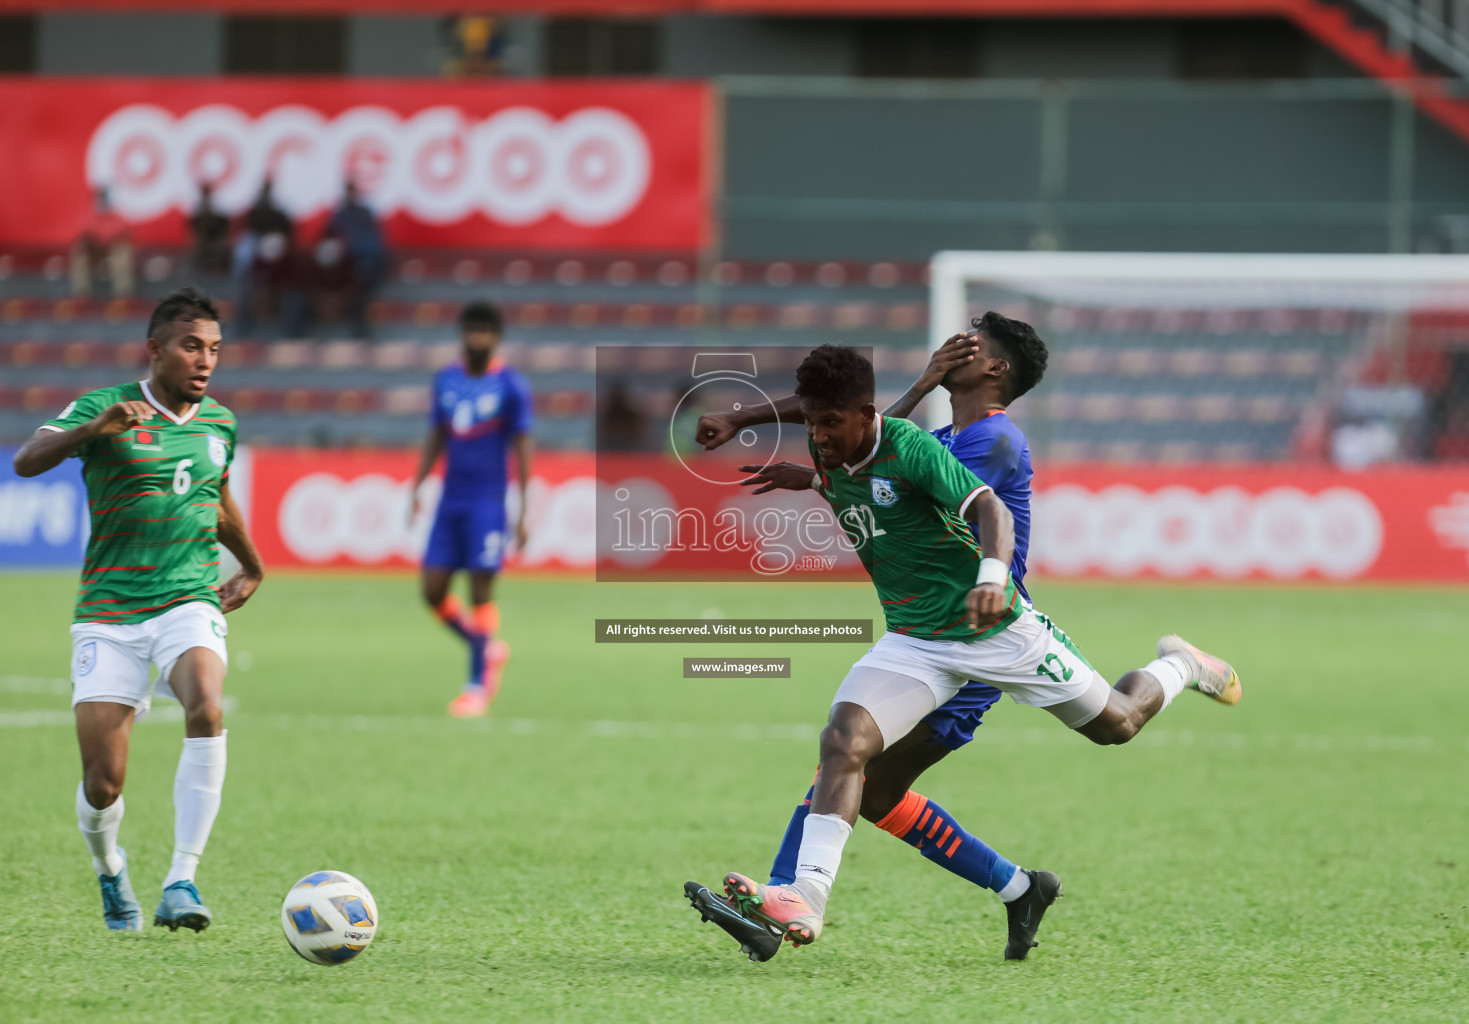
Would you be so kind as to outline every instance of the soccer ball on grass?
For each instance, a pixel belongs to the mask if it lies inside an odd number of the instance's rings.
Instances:
[[[311,963],[330,966],[349,962],[372,942],[379,919],[374,898],[363,883],[344,872],[325,870],[311,873],[296,883],[289,892],[282,907],[282,925],[286,939],[296,953]]]

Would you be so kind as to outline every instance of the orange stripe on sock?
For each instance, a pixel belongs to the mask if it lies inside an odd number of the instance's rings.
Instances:
[[[497,605],[493,602],[477,605],[473,608],[473,626],[476,632],[484,633],[493,635],[499,631],[499,614]]]
[[[900,838],[911,831],[920,814],[924,812],[928,804],[927,798],[910,790],[904,796],[892,810],[876,823],[878,827]]]
[[[463,608],[461,603],[456,595],[450,594],[439,603],[433,606],[433,610],[437,617],[447,623],[455,623],[461,619]]]
[[[953,831],[952,826],[949,826],[939,838],[937,841],[937,845],[941,847],[949,838]]]
[[[945,853],[945,856],[951,858],[959,847],[962,841],[960,837],[956,837],[953,843]]]
[[[917,830],[922,830],[928,821],[932,812],[931,808],[926,808],[921,818],[915,827]]]
[[[935,815],[933,824],[926,834],[929,838],[933,838],[943,821],[942,817],[938,815]]]

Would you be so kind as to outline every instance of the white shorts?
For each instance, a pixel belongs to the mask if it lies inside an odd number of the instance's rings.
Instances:
[[[933,709],[944,704],[971,680],[988,683],[1010,695],[1016,703],[1050,709],[1069,727],[1076,728],[1092,720],[1105,708],[1111,686],[1081,655],[1068,636],[1027,603],[1008,629],[982,640],[938,642],[886,631],[853,668],[832,701],[858,703],[872,713],[888,743],[910,731]],[[918,680],[932,693],[933,705],[926,709],[912,699],[893,699],[893,691],[876,683],[878,673],[859,671],[866,668]]]
[[[228,629],[223,615],[216,607],[204,602],[189,602],[146,621],[128,624],[86,622],[72,624],[73,652],[71,673],[73,706],[83,702],[110,702],[134,706],[138,720],[148,714],[154,689],[161,696],[177,699],[168,684],[169,675],[178,658],[191,648],[202,647],[213,651],[228,665],[225,637]],[[150,665],[158,667],[157,684],[150,683]]]

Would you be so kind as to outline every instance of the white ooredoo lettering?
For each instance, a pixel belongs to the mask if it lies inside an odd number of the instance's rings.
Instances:
[[[124,218],[145,222],[172,210],[193,211],[201,182],[213,184],[215,206],[228,215],[247,209],[268,177],[279,205],[297,219],[320,213],[338,201],[345,181],[353,180],[380,216],[402,211],[428,224],[454,223],[476,213],[505,225],[529,225],[556,213],[577,226],[594,227],[621,221],[644,198],[651,175],[651,151],[643,130],[624,113],[605,107],[585,107],[558,121],[539,110],[525,106],[506,108],[481,121],[449,106],[432,107],[406,117],[381,107],[360,105],[329,118],[308,107],[288,104],[253,118],[226,104],[209,104],[179,117],[150,104],[134,104],[115,111],[93,133],[86,154],[88,182],[109,188],[111,203]]]
[[[1354,579],[1369,570],[1381,554],[1384,528],[1380,512],[1371,499],[1355,489],[1339,487],[1312,494],[1293,487],[1277,487],[1255,495],[1235,487],[1220,487],[1204,493],[1185,486],[1170,486],[1151,492],[1120,484],[1096,491],[1067,483],[1035,493],[1034,522],[1030,548],[1033,567],[1060,576],[1092,573],[1123,578],[1150,571],[1169,578],[1202,575],[1230,578],[1259,573],[1278,579],[1296,579],[1315,573],[1330,579]]]

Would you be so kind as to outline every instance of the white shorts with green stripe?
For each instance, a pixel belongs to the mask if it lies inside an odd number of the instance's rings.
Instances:
[[[147,715],[154,692],[161,696],[177,699],[168,684],[169,674],[180,656],[193,647],[202,647],[213,651],[228,665],[225,637],[228,629],[221,611],[207,602],[190,601],[145,621],[128,624],[85,622],[72,624],[73,652],[71,673],[73,706],[85,702],[111,702],[135,707],[138,720]],[[157,683],[150,682],[150,666],[158,667]]]
[[[1013,625],[996,635],[973,641],[934,641],[886,631],[852,668],[833,700],[861,705],[873,715],[888,745],[908,732],[934,709],[946,702],[971,680],[988,683],[1008,694],[1016,703],[1048,709],[1072,729],[1090,722],[1106,707],[1111,685],[1088,663],[1064,632],[1026,602]],[[917,688],[894,685],[891,675],[920,681],[931,695],[932,703]]]

